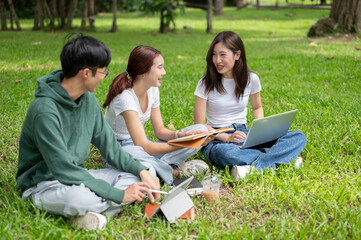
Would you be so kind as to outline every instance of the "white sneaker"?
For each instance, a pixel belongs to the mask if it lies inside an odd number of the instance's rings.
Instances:
[[[298,169],[302,166],[303,161],[302,157],[298,156],[300,157],[297,157],[294,163],[295,164],[295,168]]]
[[[255,167],[248,165],[240,166],[236,166],[236,165],[232,167],[231,172],[231,176],[233,176],[236,182],[237,181],[240,179],[243,179],[247,176],[246,175],[255,171],[256,171]]]
[[[106,217],[101,214],[93,212],[87,212],[85,215],[76,217],[73,221],[73,227],[76,228],[84,228],[90,230],[104,230],[107,222]]]
[[[204,171],[209,170],[209,167],[207,163],[201,160],[193,160],[185,162],[183,165],[180,166],[181,172],[181,174],[188,177],[192,176],[197,175],[204,172]]]

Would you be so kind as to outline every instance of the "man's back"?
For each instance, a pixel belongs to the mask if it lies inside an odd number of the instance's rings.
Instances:
[[[71,100],[65,91],[60,85],[62,73],[61,71],[56,71],[38,80],[39,87],[36,91],[36,97],[29,108],[23,127],[20,140],[19,157],[19,167],[17,177],[17,188],[26,189],[44,180],[54,179],[52,172],[56,172],[56,169],[62,169],[62,174],[66,174],[66,170],[64,165],[57,167],[56,164],[63,161],[57,159],[65,158],[79,166],[81,166],[88,156],[91,141],[96,122],[99,117],[99,109],[97,101],[92,93],[86,92],[79,100],[78,104]],[[51,156],[54,164],[46,165],[43,155],[56,153],[61,154]],[[49,172],[49,167],[55,168]]]

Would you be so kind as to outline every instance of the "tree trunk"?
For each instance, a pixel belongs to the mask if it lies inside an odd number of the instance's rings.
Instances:
[[[169,28],[170,22],[166,22],[165,20],[164,11],[166,10],[164,10],[159,13],[161,13],[160,16],[160,22],[161,20],[160,29],[160,33],[164,33],[169,32]]]
[[[223,15],[223,12],[224,0],[215,0],[215,15]]]
[[[17,30],[21,30],[20,22],[19,22],[14,6],[12,0],[8,0],[8,4],[10,9],[11,17],[14,21],[17,27]]]
[[[39,9],[40,9],[40,13],[39,18],[40,16],[39,20],[41,30],[42,29],[44,28],[44,19],[43,4],[44,0],[40,0],[40,4]]]
[[[336,29],[344,32],[348,32],[352,33],[357,32],[361,32],[361,0],[333,0],[332,6],[331,8],[330,17],[321,19],[316,22],[310,29],[308,33],[308,37],[322,36],[333,33]]]
[[[71,0],[69,5],[69,9],[68,12],[66,28],[69,29],[72,27],[72,23],[76,10],[77,10],[78,0]]]
[[[212,0],[207,0],[207,28],[206,32],[209,33],[213,33],[212,24],[212,12],[213,4]]]
[[[257,0],[256,7],[257,5],[257,10],[261,9],[260,8],[260,2],[261,1]]]
[[[321,0],[320,5],[326,5],[327,4],[326,0]]]
[[[333,0],[333,1],[330,14],[330,18],[333,20],[338,24],[340,29],[344,29],[348,32],[361,32],[361,0]]]
[[[41,0],[35,0],[34,17],[34,23],[33,30],[40,30],[41,26],[40,28],[41,14],[42,14],[41,11]]]
[[[62,30],[65,26],[66,22],[65,23],[66,15],[65,4],[65,0],[59,0],[59,6],[60,20],[61,24],[60,22],[60,27]]]
[[[111,30],[111,32],[116,32],[118,30],[116,22],[117,22],[117,0],[112,0],[112,4],[113,18],[113,22]]]
[[[51,22],[52,20],[54,27],[55,25],[55,21],[58,17],[57,8],[57,1],[55,0],[51,0],[49,4],[50,11],[51,17],[52,15],[52,19]]]
[[[49,17],[50,21],[49,26],[53,27],[54,25],[54,19],[51,13],[51,11],[47,2],[48,1],[43,0],[43,4],[44,14],[46,21],[47,21]]]
[[[4,0],[0,0],[0,9],[1,25],[1,30],[7,30],[7,22],[5,10],[5,4]]]
[[[55,19],[54,15],[53,15],[50,7],[48,3],[46,2],[48,1],[43,1],[44,5],[43,3],[44,7],[44,12],[45,12],[47,17],[49,17],[49,26],[53,28],[55,24]]]
[[[243,8],[247,6],[247,4],[248,4],[246,0],[237,0],[236,5],[236,7],[238,10]],[[257,0],[257,1],[259,5],[259,0]]]
[[[88,20],[87,17],[88,19],[88,0],[84,0],[83,3],[82,18],[81,25],[81,29],[86,29],[86,24]]]
[[[203,4],[200,4],[187,2],[186,1],[185,6],[191,8],[196,8],[201,9],[206,11],[207,10],[207,6]]]
[[[95,15],[94,6],[94,0],[89,0],[89,18],[88,16],[89,24],[89,28],[94,31],[95,29],[95,18],[94,13]]]

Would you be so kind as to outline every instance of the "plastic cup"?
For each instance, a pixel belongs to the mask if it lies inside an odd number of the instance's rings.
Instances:
[[[203,188],[203,194],[206,200],[212,205],[218,203],[220,198],[219,194],[220,190],[221,181],[219,177],[217,175],[213,174],[214,175],[206,175],[203,180],[202,182]]]

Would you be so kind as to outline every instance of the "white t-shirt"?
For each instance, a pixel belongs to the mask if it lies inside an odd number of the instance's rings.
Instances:
[[[239,124],[247,124],[247,106],[250,94],[254,94],[261,91],[261,86],[259,78],[256,74],[251,72],[249,82],[245,89],[243,96],[240,97],[238,102],[234,94],[235,87],[235,83],[234,79],[222,78],[224,88],[226,92],[224,94],[220,94],[216,89],[207,94],[205,92],[205,87],[202,83],[202,78],[198,83],[194,94],[199,97],[207,100],[207,108],[206,112],[207,116],[207,124],[213,127],[224,127],[229,126],[234,123]]]
[[[126,89],[120,94],[115,97],[106,109],[105,114],[105,118],[106,120],[113,130],[118,140],[125,140],[131,138],[125,121],[121,113],[128,110],[133,110],[137,112],[139,116],[140,120],[144,128],[144,123],[150,119],[151,109],[156,108],[160,106],[159,95],[159,89],[156,87],[152,87],[147,91],[148,99],[148,105],[146,111],[142,112],[138,99],[133,89]]]

